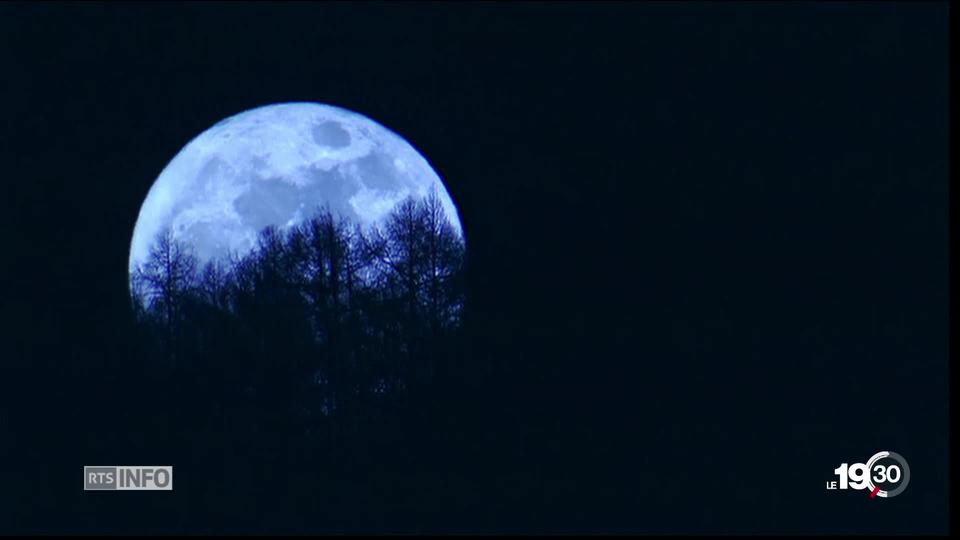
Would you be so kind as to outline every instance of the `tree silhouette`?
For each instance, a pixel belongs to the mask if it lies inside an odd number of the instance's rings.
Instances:
[[[197,261],[188,246],[174,239],[172,231],[166,230],[158,234],[149,252],[146,262],[135,269],[132,278],[134,284],[133,289],[140,297],[136,300],[147,309],[143,312],[159,320],[163,329],[164,347],[167,359],[175,366],[177,362],[176,338],[182,319],[183,307],[194,286]]]

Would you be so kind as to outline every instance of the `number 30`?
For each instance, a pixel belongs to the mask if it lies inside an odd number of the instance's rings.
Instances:
[[[885,467],[882,465],[878,465],[874,467],[875,474],[872,479],[876,483],[890,482],[895,483],[899,481],[901,477],[901,473],[900,468],[896,465],[892,465]]]

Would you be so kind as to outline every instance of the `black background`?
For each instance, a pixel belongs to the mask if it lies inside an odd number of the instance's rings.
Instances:
[[[417,530],[580,532],[945,532],[947,525],[947,130],[947,3],[682,3],[555,4],[0,4],[0,175],[3,179],[2,357],[0,532],[217,531],[225,525],[196,507],[184,529],[164,525],[164,518],[201,478],[178,478],[173,494],[82,493],[81,465],[168,461],[162,456],[121,456],[93,449],[89,442],[111,427],[84,415],[85,390],[69,384],[77,370],[110,376],[111,339],[128,328],[127,258],[134,222],[153,179],[187,141],[224,117],[270,102],[318,101],[361,112],[404,136],[434,164],[458,206],[468,241],[475,355],[506,373],[483,394],[496,418],[512,419],[503,443],[509,465],[494,472],[503,489],[466,504],[459,515],[423,514]],[[863,462],[880,449],[898,451],[911,462],[911,487],[895,500],[869,500],[865,492],[826,492],[824,485],[840,462]],[[90,424],[90,440],[67,440],[57,429],[77,421]],[[306,525],[291,524],[289,532],[323,531],[323,507]]]

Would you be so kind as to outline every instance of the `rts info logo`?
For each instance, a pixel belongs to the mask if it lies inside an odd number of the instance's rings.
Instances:
[[[126,490],[150,490],[173,491],[172,482],[173,466],[84,466],[84,491],[96,491],[107,490],[111,491]]]
[[[878,497],[885,498],[892,498],[903,492],[909,483],[910,477],[910,469],[908,463],[900,454],[890,451],[883,451],[875,454],[865,463],[842,463],[832,472],[839,477],[839,481],[827,481],[826,490],[867,490],[871,499]]]

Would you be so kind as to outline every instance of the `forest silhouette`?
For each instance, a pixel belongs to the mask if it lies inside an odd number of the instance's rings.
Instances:
[[[322,209],[304,223],[282,230],[272,226],[261,231],[257,247],[242,257],[232,255],[229,261],[211,260],[201,268],[189,244],[176,239],[168,229],[158,234],[146,260],[130,275],[133,307],[157,369],[205,377],[210,357],[229,351],[230,364],[214,366],[227,392],[234,391],[286,407],[282,414],[308,424],[320,417],[342,422],[373,406],[398,399],[451,368],[451,345],[458,329],[464,302],[463,284],[464,242],[447,218],[439,198],[434,193],[423,199],[409,198],[396,207],[383,226],[367,231]]]
[[[197,503],[223,513],[241,531],[265,522],[262,489],[274,484],[285,524],[297,514],[330,526],[376,528],[377,519],[389,519],[390,506],[413,517],[401,504],[369,500],[390,495],[368,487],[402,481],[419,505],[425,502],[415,486],[425,480],[413,462],[434,454],[422,451],[434,441],[436,405],[455,406],[450,396],[472,368],[465,363],[462,323],[467,303],[463,280],[465,241],[448,220],[439,198],[433,194],[421,199],[409,198],[396,206],[382,226],[366,230],[323,209],[300,224],[284,229],[265,227],[249,254],[201,263],[189,244],[166,230],[157,235],[146,259],[131,272],[131,296],[136,322],[136,357],[150,381],[141,386],[157,391],[156,399],[132,400],[149,408],[157,422],[176,422],[167,433],[179,438],[162,442],[181,451],[181,476],[196,475],[215,488]],[[318,508],[341,508],[323,517],[296,507],[317,508],[317,497],[327,497]],[[255,516],[240,510],[256,503]]]

